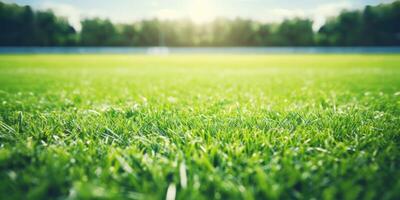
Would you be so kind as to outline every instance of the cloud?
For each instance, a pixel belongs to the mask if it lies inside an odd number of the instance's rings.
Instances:
[[[310,13],[309,17],[314,20],[314,30],[318,29],[325,23],[327,18],[338,15],[342,10],[347,9],[353,9],[354,7],[350,2],[346,1],[347,2],[340,2],[325,4],[319,6],[315,9],[310,11]]]
[[[288,9],[276,8],[278,9],[273,9],[267,12],[268,18],[269,18],[268,21],[273,22],[279,22],[285,19],[297,17],[306,17],[306,14],[304,10],[298,9]]]
[[[352,9],[354,8],[353,4],[347,1],[339,1],[334,3],[328,3],[317,6],[313,8],[301,9],[290,9],[278,8],[270,9],[265,11],[265,15],[260,17],[261,20],[267,22],[280,22],[286,19],[296,18],[294,17],[307,18],[312,19],[314,23],[313,28],[314,30],[318,30],[325,22],[327,18],[338,15],[343,9]]]
[[[353,6],[350,2],[346,1],[344,2],[340,2],[324,4],[319,6],[315,9],[314,10],[314,14],[318,15],[329,16],[333,16],[338,14],[341,10],[346,9],[352,9],[353,7]]]
[[[80,30],[81,28],[81,23],[80,25],[81,17],[81,10],[71,5],[67,4],[57,3],[47,1],[40,4],[39,9],[45,10],[49,9],[53,11],[58,15],[66,18],[69,22],[75,29]]]
[[[45,1],[39,5],[38,9],[43,10],[47,10],[49,9],[55,12],[57,16],[60,16],[65,17],[74,28],[79,31],[81,30],[81,20],[85,18],[95,17],[106,16],[104,15],[106,14],[101,11],[92,9],[90,10],[83,10],[72,5],[63,3],[58,3],[47,1]]]

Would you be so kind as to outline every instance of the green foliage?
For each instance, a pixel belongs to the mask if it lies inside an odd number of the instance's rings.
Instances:
[[[0,46],[57,46],[55,45],[64,46],[68,46],[76,43],[76,34],[74,28],[68,24],[68,22],[64,19],[56,17],[51,11],[45,11],[33,12],[29,6],[21,7],[14,4],[5,4],[0,1],[0,24],[1,28],[0,33]]]
[[[81,22],[82,30],[78,34],[63,18],[57,18],[51,11],[41,12],[33,12],[29,6],[21,7],[13,4],[9,5],[0,2],[0,25],[2,29],[0,33],[0,46],[67,46],[71,45],[92,46],[226,46],[311,46],[315,45],[326,46],[393,46],[400,45],[400,0],[390,4],[384,4],[374,7],[368,6],[362,11],[343,11],[340,15],[329,20],[323,25],[317,33],[312,30],[313,23],[311,20],[298,18],[286,20],[279,24],[271,24],[238,18],[234,19],[218,18],[208,23],[202,24],[196,24],[187,19],[173,20],[148,19],[130,24],[112,24],[108,19],[86,19]]]
[[[298,19],[295,19],[291,20],[286,20],[280,25],[278,30],[277,35],[280,39],[278,44],[280,44],[286,46],[307,46],[314,45],[314,34],[312,28],[312,21],[308,20]]]
[[[116,44],[116,40],[115,38],[117,33],[113,24],[108,20],[103,20],[95,18],[96,19],[87,19],[83,21],[82,22],[82,28],[80,36],[81,41],[81,45],[86,46],[110,46]]]
[[[81,55],[2,55],[0,59],[0,199],[165,199],[167,193],[171,196],[176,192],[176,199],[400,199],[400,194],[400,74],[400,55],[333,55],[215,56],[209,55],[171,56]]]
[[[160,32],[160,25],[159,20],[155,19],[151,19],[153,20],[145,20],[141,22],[140,21],[139,27],[140,25],[140,32],[138,35],[139,46],[157,46],[161,43]]]
[[[385,4],[373,7],[368,5],[363,11],[344,11],[336,18],[334,18],[327,22],[319,31],[318,37],[320,45],[351,46],[371,46],[375,45],[390,46],[396,46],[400,45],[400,1],[395,1],[394,3],[385,5]]]

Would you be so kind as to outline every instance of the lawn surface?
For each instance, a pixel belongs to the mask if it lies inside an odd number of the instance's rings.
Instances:
[[[65,199],[105,198],[111,199],[262,199],[400,199],[400,55],[278,55],[262,56],[218,55],[131,56],[125,55],[0,55],[0,199]]]

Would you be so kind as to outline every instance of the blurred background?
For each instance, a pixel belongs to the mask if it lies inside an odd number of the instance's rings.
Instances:
[[[252,47],[303,46],[400,46],[400,1],[367,0],[347,1],[321,0],[283,1],[249,0],[190,0],[186,1],[172,0],[130,1],[126,0],[114,1],[97,1],[59,0],[55,1],[41,0],[9,0],[0,2],[0,46],[20,46],[27,47],[32,46],[55,47],[94,46],[115,46],[138,47],[160,46],[175,47]]]

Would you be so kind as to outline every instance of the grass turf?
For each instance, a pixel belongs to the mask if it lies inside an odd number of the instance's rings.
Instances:
[[[268,56],[210,55],[140,56],[116,55],[1,55],[0,60],[0,199],[92,198],[105,199],[220,199],[398,199],[400,195],[400,55],[272,55]]]

